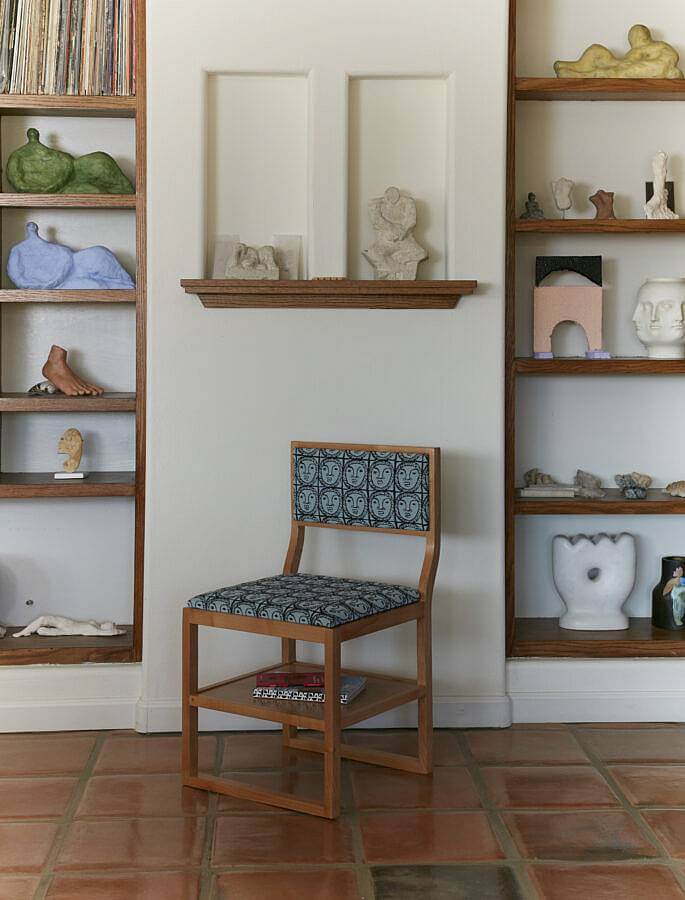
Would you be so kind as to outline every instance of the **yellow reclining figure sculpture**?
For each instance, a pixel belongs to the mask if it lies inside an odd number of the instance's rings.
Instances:
[[[559,78],[648,78],[681,79],[685,77],[678,66],[679,54],[672,46],[664,42],[653,40],[649,28],[643,25],[635,25],[630,30],[628,37],[631,49],[622,59],[615,56],[608,48],[598,44],[591,45],[577,61],[558,61],[554,63],[555,72]]]

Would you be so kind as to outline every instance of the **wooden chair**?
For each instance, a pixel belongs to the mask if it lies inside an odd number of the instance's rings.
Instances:
[[[440,450],[435,448],[293,442],[291,450],[292,478],[292,518],[290,539],[282,575],[202,594],[190,600],[183,617],[183,784],[190,786],[328,818],[339,816],[341,757],[427,775],[432,771],[432,697],[431,602],[440,549]],[[324,802],[310,802],[286,792],[274,792],[237,781],[198,773],[198,711],[200,707],[282,723],[284,747],[324,753]],[[263,667],[260,671],[322,668],[296,662],[297,640],[324,644],[325,701],[321,704],[253,699],[255,672],[201,688],[198,684],[198,625],[281,637],[282,664]],[[417,590],[401,586],[298,574],[306,527],[370,530],[426,538],[425,552]],[[344,670],[344,674],[364,674],[368,680],[364,691],[347,706],[339,702],[342,642],[410,621],[417,621],[417,677],[412,680]],[[418,758],[341,743],[341,729],[412,701],[418,701]],[[323,732],[323,739],[298,737],[298,728]]]

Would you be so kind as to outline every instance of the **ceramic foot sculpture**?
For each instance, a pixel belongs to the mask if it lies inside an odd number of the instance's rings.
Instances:
[[[647,219],[652,220],[676,220],[680,217],[669,208],[668,201],[669,200],[667,183],[668,155],[663,151],[659,151],[655,156],[652,163],[653,173],[653,194],[650,200],[645,204],[644,209]]]
[[[636,547],[634,535],[624,533],[616,536],[601,534],[592,536],[580,535],[571,536],[559,535],[553,539],[553,577],[556,588],[568,610],[559,620],[560,627],[571,630],[623,630],[629,627],[629,619],[621,610],[634,588],[636,573]]]
[[[362,253],[374,268],[378,279],[385,280],[416,280],[418,263],[428,258],[428,253],[415,239],[413,233],[417,221],[415,201],[411,196],[395,187],[389,187],[381,197],[371,200],[369,204],[370,219],[376,235],[373,245]]]
[[[135,190],[129,179],[125,176],[113,158],[104,152],[97,152],[75,158],[69,154],[40,144],[39,133],[34,127],[27,131],[28,143],[10,155],[7,162],[6,177],[17,192],[78,194],[85,193],[108,194],[133,194]]]
[[[17,638],[30,636],[32,634],[37,634],[43,636],[64,636],[75,635],[109,637],[124,634],[124,630],[116,628],[115,623],[111,622],[98,623],[94,620],[82,621],[60,616],[45,615],[37,618],[21,631],[14,633],[13,637]]]
[[[67,350],[54,344],[42,369],[42,373],[47,380],[31,387],[29,393],[45,393],[52,394],[59,392],[69,396],[98,395],[103,395],[103,388],[88,382],[77,375],[70,367],[67,362]]]
[[[590,46],[577,61],[558,61],[554,63],[554,69],[557,76],[563,78],[653,78],[680,79],[684,77],[682,71],[678,68],[679,54],[672,46],[664,42],[653,40],[649,28],[643,25],[635,25],[629,30],[628,39],[631,49],[623,58],[617,57],[605,46],[597,44]]]
[[[6,272],[17,288],[43,290],[131,289],[135,287],[133,280],[110,250],[101,246],[94,246],[79,251],[75,251],[63,245],[46,241],[39,236],[37,224],[31,222],[26,225],[26,239],[11,248]]]
[[[685,359],[685,278],[653,278],[646,281],[642,286],[638,294],[638,301],[633,320],[638,338],[647,350],[648,357],[652,359]]]

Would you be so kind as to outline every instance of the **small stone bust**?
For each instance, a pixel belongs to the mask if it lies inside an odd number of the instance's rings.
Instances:
[[[545,219],[545,214],[538,202],[535,193],[530,192],[525,203],[525,209],[520,217],[523,220],[538,219]]]

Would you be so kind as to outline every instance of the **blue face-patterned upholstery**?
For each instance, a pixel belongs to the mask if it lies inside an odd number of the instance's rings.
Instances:
[[[338,626],[382,612],[418,602],[420,598],[419,591],[413,588],[368,581],[360,581],[320,575],[295,574],[270,577],[212,591],[197,596],[188,601],[188,606],[198,609],[329,628]]]
[[[294,447],[293,473],[293,518],[299,521],[400,530],[429,531],[429,457],[424,454],[383,451],[334,449],[323,447],[312,448]]]

